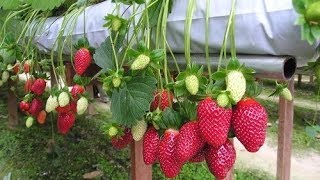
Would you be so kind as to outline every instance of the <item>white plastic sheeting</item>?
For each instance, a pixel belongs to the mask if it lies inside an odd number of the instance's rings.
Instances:
[[[299,66],[315,57],[316,48],[318,43],[311,46],[306,42],[301,40],[300,31],[300,27],[293,24],[298,16],[294,11],[290,0],[238,0],[236,7],[236,19],[235,30],[237,53],[247,54],[291,55],[297,58]],[[210,34],[209,45],[211,53],[216,53],[220,51],[224,33],[226,26],[231,5],[231,0],[210,0],[210,13],[209,24]],[[115,5],[109,0],[98,4],[91,6],[86,9],[86,31],[90,44],[94,47],[98,47],[105,39],[108,35],[108,30],[103,27],[104,22],[104,16],[113,11]],[[184,50],[184,26],[188,0],[174,0],[172,12],[168,17],[167,32],[167,39],[174,53],[182,53]],[[204,53],[205,31],[205,24],[206,0],[200,0],[195,2],[197,6],[194,13],[191,32],[191,51],[194,53]],[[35,42],[41,50],[47,52],[52,49],[55,40],[60,29],[64,17],[55,17],[49,19],[46,23],[45,32],[35,37]],[[77,20],[77,24],[73,33],[73,39],[77,39],[83,37],[83,13]],[[123,15],[127,17],[133,14],[131,8]],[[124,12],[127,6],[121,6],[120,12]]]

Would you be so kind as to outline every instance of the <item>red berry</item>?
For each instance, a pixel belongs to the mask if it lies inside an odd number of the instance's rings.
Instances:
[[[32,116],[36,118],[41,110],[43,110],[43,102],[40,100],[42,99],[36,98],[32,100],[31,105],[28,111]]]
[[[124,134],[125,135],[119,136],[121,137],[117,136],[116,136],[111,139],[111,143],[114,148],[119,150],[124,148],[133,141],[133,136],[132,138],[131,130],[128,128],[126,128]]]
[[[74,124],[75,122],[75,117],[76,119],[75,113],[74,113],[70,111],[71,112],[62,113],[58,113],[58,118],[57,122],[58,132],[62,134],[67,134],[70,130]]]
[[[147,131],[145,134],[143,141],[143,157],[145,164],[150,165],[154,163],[158,160],[158,150],[160,139],[157,131],[152,125]]]
[[[46,81],[44,79],[40,78],[38,79],[36,79],[32,85],[31,88],[31,92],[32,92],[37,95],[42,95],[44,93],[46,86]]]
[[[223,145],[217,148],[212,146],[209,146],[206,153],[206,159],[207,165],[211,173],[218,179],[223,179],[225,178],[227,174],[233,166],[235,162],[236,156],[236,152],[232,143],[228,140],[223,144]]]
[[[160,167],[162,171],[167,178],[173,178],[179,174],[181,170],[182,164],[181,164],[177,161],[176,160],[175,154],[176,148],[176,143],[179,133],[178,131],[171,129],[167,129],[164,134],[164,135],[159,144],[159,161]]]
[[[47,114],[45,110],[41,110],[43,111],[40,111],[37,117],[37,120],[39,124],[44,124],[46,122],[46,118]]]
[[[13,72],[14,74],[18,74],[20,69],[20,63],[17,62],[14,66],[13,68]]]
[[[92,61],[92,57],[89,50],[86,48],[81,48],[75,53],[74,58],[74,62],[75,70],[77,74],[82,75],[90,65],[91,61]]]
[[[30,79],[27,79],[24,87],[24,91],[25,93],[29,93],[31,90],[31,89],[33,82],[33,78],[28,78]]]
[[[232,116],[232,110],[221,107],[217,104],[218,103],[209,97],[199,102],[197,111],[199,122],[199,127],[200,133],[204,140],[209,144],[216,147],[220,147],[227,139],[229,130],[230,128],[230,124]]]
[[[55,110],[59,113],[66,113],[72,111],[70,112],[76,113],[77,111],[77,102],[75,101],[71,101],[69,104],[63,107],[58,106]]]
[[[168,90],[164,90],[166,89],[162,90],[158,90],[158,91],[154,93],[154,99],[151,104],[150,110],[153,111],[159,107],[162,111],[166,108],[170,106],[170,104],[172,104],[174,95]]]
[[[83,94],[85,90],[85,88],[83,86],[76,84],[72,87],[71,92],[71,94],[74,99],[77,99],[79,95]]]
[[[30,103],[29,103],[25,101],[21,101],[19,105],[20,110],[23,111],[28,111],[30,107]]]
[[[250,98],[246,98],[238,102],[233,113],[232,124],[235,134],[237,138],[244,146],[249,152],[257,152],[264,143],[266,136],[267,122],[268,120],[267,113],[264,107],[256,101]]]
[[[199,131],[198,122],[196,121],[190,121],[192,122],[185,123],[181,128],[179,131],[179,135],[176,144],[176,151],[175,156],[176,154],[176,159],[182,164],[183,164],[188,161],[198,153],[203,147],[205,143],[201,136]]]
[[[196,155],[189,160],[190,162],[194,163],[203,162],[205,159],[205,155],[207,150],[207,146],[205,145]]]
[[[30,71],[30,64],[26,62],[25,62],[23,66],[23,69],[25,73],[29,73]]]

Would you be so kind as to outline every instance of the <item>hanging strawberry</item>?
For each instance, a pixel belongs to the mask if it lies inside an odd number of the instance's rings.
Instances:
[[[81,38],[80,40],[79,38],[77,45],[75,46],[77,50],[75,54],[74,53],[74,58],[73,60],[75,71],[78,75],[82,75],[87,69],[90,65],[92,61],[92,56],[93,48],[89,47],[89,43],[87,38]]]

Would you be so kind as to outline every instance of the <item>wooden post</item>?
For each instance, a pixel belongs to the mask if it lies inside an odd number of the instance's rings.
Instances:
[[[90,85],[86,86],[86,90],[89,95],[89,98],[94,99],[94,91],[93,86],[92,84],[88,84]],[[92,103],[91,102],[88,106],[88,112],[90,115],[94,115],[95,113],[95,109]]]
[[[278,141],[277,162],[277,180],[290,180],[291,156],[292,140],[293,119],[294,109],[293,99],[292,101],[288,101],[281,97],[279,99],[279,115],[278,136]],[[289,82],[289,88],[292,94],[294,94],[294,79],[292,78]]]
[[[301,85],[302,78],[302,74],[298,74],[298,83],[297,84],[299,88]]]
[[[14,92],[10,90],[10,87],[13,86],[15,87],[16,82],[15,82],[10,79],[8,81],[8,114],[8,127],[12,129],[13,129],[17,126],[19,121],[18,120],[18,111],[17,100]]]
[[[143,160],[142,150],[143,148],[143,142],[142,140],[138,141],[139,142],[134,141],[131,146],[131,179],[134,180],[151,180],[152,178],[152,165],[146,165]]]
[[[311,85],[314,81],[314,76],[311,74],[309,78],[309,81]]]

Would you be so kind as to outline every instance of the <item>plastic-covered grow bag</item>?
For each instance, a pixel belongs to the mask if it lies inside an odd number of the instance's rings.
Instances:
[[[311,46],[306,42],[301,40],[300,31],[300,27],[293,24],[298,16],[292,7],[291,0],[238,0],[236,7],[236,19],[235,30],[237,53],[263,55],[267,54],[272,55],[290,55],[296,57],[299,67],[311,59],[316,57],[316,49],[318,43]],[[91,6],[86,9],[86,31],[90,44],[94,47],[98,47],[105,39],[108,35],[108,30],[103,27],[104,22],[104,16],[112,12],[115,5],[109,0],[98,4]],[[209,45],[211,53],[216,53],[220,51],[224,33],[226,26],[231,5],[231,1],[221,0],[211,0],[209,24],[210,34]],[[180,53],[184,51],[184,26],[187,7],[187,2],[184,0],[174,0],[172,12],[169,16],[167,26],[167,39],[174,53]],[[192,53],[204,53],[205,35],[205,23],[206,1],[196,1],[196,9],[194,13],[191,32],[191,49]],[[52,49],[55,40],[60,29],[64,17],[54,17],[48,19],[44,27],[45,31],[35,37],[35,42],[41,50],[46,52]],[[73,40],[83,37],[83,14],[77,19],[77,23],[73,33]],[[132,15],[131,7],[124,15],[126,18]],[[120,12],[124,12],[127,6],[121,6]]]

